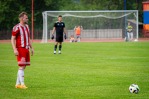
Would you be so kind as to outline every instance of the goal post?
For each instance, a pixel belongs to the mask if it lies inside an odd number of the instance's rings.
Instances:
[[[138,10],[105,10],[101,11],[46,11],[42,12],[43,20],[43,30],[42,41],[43,43],[47,43],[51,36],[51,34],[53,27],[54,24],[57,20],[58,15],[62,15],[63,19],[64,23],[65,21],[65,26],[68,33],[68,35],[67,33],[68,39],[71,35],[75,35],[74,31],[74,27],[77,26],[82,26],[83,28],[83,30],[81,34],[81,38],[84,39],[123,39],[127,38],[127,33],[126,26],[127,28],[127,23],[130,22],[133,28],[133,38],[136,40],[138,40]]]

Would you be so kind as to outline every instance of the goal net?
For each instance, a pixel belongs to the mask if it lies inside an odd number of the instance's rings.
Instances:
[[[97,40],[104,39],[126,39],[127,37],[127,26],[128,22],[132,25],[133,29],[133,38],[136,40],[138,40],[138,10],[108,10],[103,11],[45,11],[42,13],[43,17],[43,29],[42,42],[44,43],[48,42],[49,39],[50,41],[52,31],[54,24],[58,19],[57,20],[58,15],[62,15],[63,19],[64,24],[65,22],[65,27],[67,31],[68,34],[67,35],[68,38],[72,35],[76,36],[75,35],[74,27],[77,26],[81,26],[83,27],[83,31],[81,33],[81,39],[88,39],[86,40],[95,39],[99,39]]]

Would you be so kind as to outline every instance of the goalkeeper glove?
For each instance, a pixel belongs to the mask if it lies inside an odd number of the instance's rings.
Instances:
[[[54,37],[54,36],[53,33],[51,38],[53,41]]]
[[[66,33],[65,35],[64,33],[64,38],[67,39]]]

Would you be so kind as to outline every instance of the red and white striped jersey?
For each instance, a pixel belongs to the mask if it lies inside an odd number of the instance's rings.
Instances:
[[[29,26],[27,24],[24,26],[19,23],[20,24],[15,25],[13,28],[12,32],[12,36],[16,36],[16,48],[20,47],[25,48],[27,48],[28,50],[29,46],[30,33]]]

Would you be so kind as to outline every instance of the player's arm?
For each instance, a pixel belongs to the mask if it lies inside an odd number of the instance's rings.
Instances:
[[[16,46],[16,36],[12,36],[11,38],[11,42],[14,53],[17,57],[18,53]]]
[[[74,32],[76,29],[76,25],[74,28]]]
[[[51,40],[52,39],[53,41],[54,37],[54,33],[56,29],[57,28],[53,27],[52,34]]]
[[[66,33],[67,34],[65,27],[64,28],[64,38],[67,39]]]
[[[64,34],[68,33],[67,32],[65,26],[64,29]]]
[[[29,38],[29,44],[32,57],[34,53],[34,49],[33,49],[31,40]]]
[[[81,26],[81,30],[83,30],[83,26]]]
[[[52,35],[54,35],[55,30],[55,26],[54,28],[53,26]]]

